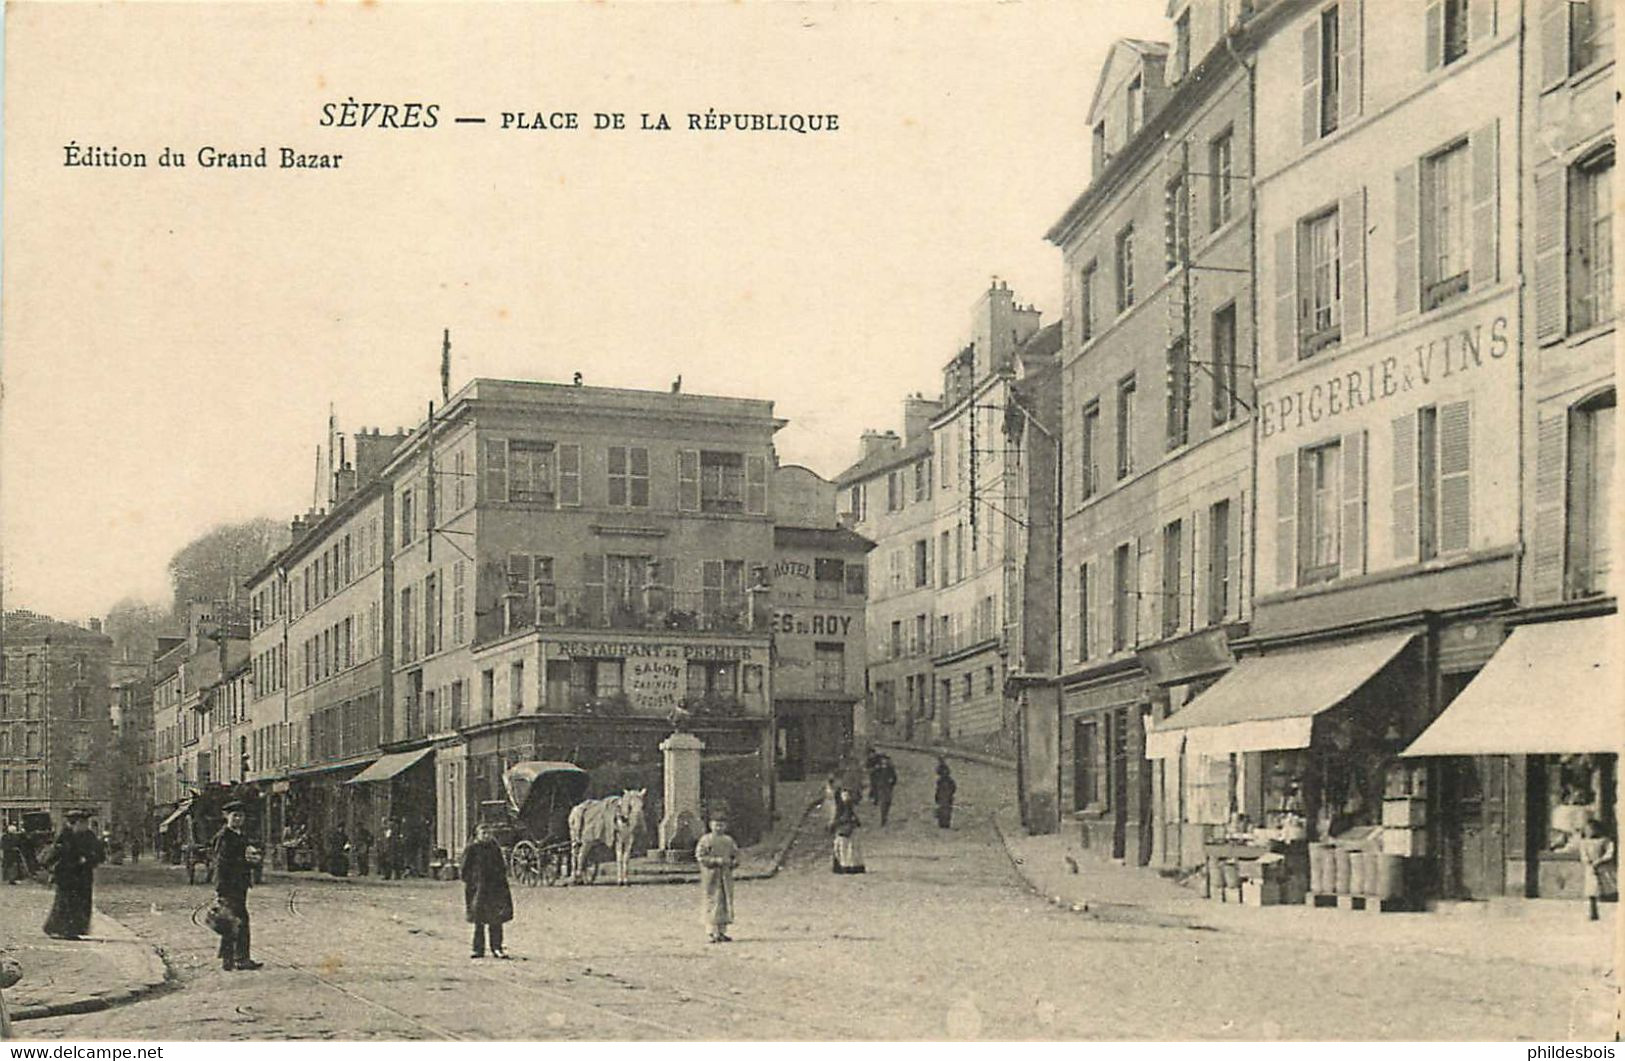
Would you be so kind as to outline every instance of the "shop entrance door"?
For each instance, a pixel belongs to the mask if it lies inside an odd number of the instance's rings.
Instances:
[[[1485,899],[1506,894],[1507,793],[1505,759],[1497,756],[1459,756],[1441,760],[1438,808],[1443,893],[1452,898]],[[1446,707],[1469,684],[1476,672],[1441,675],[1441,699]]]
[[[785,780],[797,781],[805,778],[806,766],[806,736],[803,718],[784,718],[779,721],[778,736],[778,760],[779,776]]]
[[[1127,731],[1129,717],[1127,708],[1120,708],[1112,713],[1111,740],[1111,772],[1113,820],[1113,842],[1112,857],[1120,861],[1126,857],[1127,843],[1128,803],[1129,785],[1127,752],[1128,748]]]

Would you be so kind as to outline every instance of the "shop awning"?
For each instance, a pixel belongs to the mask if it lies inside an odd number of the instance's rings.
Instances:
[[[355,777],[345,783],[356,784],[389,780],[412,766],[434,751],[432,745],[412,751],[386,754],[374,762]]]
[[[187,800],[180,803],[167,817],[163,819],[159,827],[160,832],[166,830],[189,811],[192,804],[192,800]]]
[[[1147,757],[1166,758],[1177,756],[1182,746],[1187,754],[1212,755],[1309,747],[1314,717],[1339,705],[1393,660],[1416,636],[1409,631],[1343,643],[1286,650],[1243,659],[1210,688],[1174,714],[1147,729]]]
[[[1433,723],[1402,754],[1407,757],[1494,754],[1618,753],[1625,744],[1625,714],[1617,660],[1616,617],[1612,615],[1517,626],[1480,672]]]

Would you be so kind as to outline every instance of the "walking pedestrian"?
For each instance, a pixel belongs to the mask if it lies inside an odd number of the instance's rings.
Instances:
[[[868,777],[870,798],[872,803],[879,805],[878,776],[882,763],[886,756],[877,749],[871,747],[865,758],[865,767]]]
[[[22,851],[23,837],[21,829],[16,823],[11,823],[0,837],[0,880],[9,885],[15,885],[23,876],[23,855]]]
[[[842,790],[838,797],[836,818],[833,828],[833,845],[832,872],[839,874],[860,874],[866,872],[856,835],[861,823],[856,813],[862,797],[850,788]]]
[[[827,777],[824,789],[822,803],[826,824],[826,829],[832,831],[834,827],[840,800],[840,785],[836,774],[832,771]]]
[[[347,836],[341,826],[334,829],[330,835],[327,857],[327,870],[333,877],[346,877],[348,872],[349,846]]]
[[[871,773],[871,787],[880,813],[880,824],[883,828],[887,823],[898,779],[895,766],[888,755],[880,754],[878,763]]]
[[[957,787],[946,760],[939,757],[936,769],[937,777],[934,797],[935,801],[937,822],[940,828],[947,829],[951,827],[954,799]]]
[[[229,915],[227,930],[222,932],[218,953],[225,971],[250,971],[262,968],[262,964],[251,958],[250,916],[245,901],[250,886],[253,868],[262,862],[262,855],[245,836],[246,808],[242,801],[231,801],[224,806],[225,824],[213,840],[213,858],[217,899]]]
[[[1599,920],[1599,898],[1616,894],[1615,848],[1612,840],[1603,835],[1599,822],[1592,820],[1586,823],[1578,848],[1584,874],[1583,893],[1587,900],[1589,920]]]
[[[398,831],[393,819],[385,822],[385,829],[378,841],[377,852],[380,875],[385,880],[399,879],[398,863],[399,851]]]
[[[359,829],[355,846],[355,855],[357,867],[357,875],[364,877],[369,875],[370,869],[370,859],[374,840],[370,831],[363,826]]]
[[[716,809],[710,815],[709,832],[700,837],[695,850],[696,859],[701,868],[702,909],[710,943],[731,941],[725,930],[733,920],[734,871],[738,863],[738,847],[727,831],[726,811]]]
[[[90,827],[90,812],[70,809],[65,815],[67,822],[46,856],[55,886],[55,898],[44,927],[45,934],[55,938],[78,940],[90,928],[94,869],[106,859],[105,847]]]
[[[471,958],[484,958],[488,934],[491,954],[500,959],[510,958],[504,947],[504,924],[513,919],[512,900],[503,853],[493,837],[490,824],[482,823],[477,828],[475,841],[464,850],[461,865],[461,873],[465,886],[465,912],[467,921],[474,925]]]

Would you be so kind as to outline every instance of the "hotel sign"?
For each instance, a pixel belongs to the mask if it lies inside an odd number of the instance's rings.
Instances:
[[[1459,325],[1403,350],[1315,379],[1311,375],[1303,378],[1313,382],[1284,384],[1277,395],[1259,402],[1258,421],[1262,439],[1331,420],[1353,410],[1432,385],[1435,381],[1493,366],[1503,361],[1511,348],[1510,322],[1504,313],[1488,320]]]

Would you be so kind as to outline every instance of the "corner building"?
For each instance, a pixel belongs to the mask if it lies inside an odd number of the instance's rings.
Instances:
[[[675,709],[689,712],[692,730],[706,742],[704,798],[728,798],[744,834],[764,827],[772,796],[769,573],[775,553],[769,494],[774,434],[782,424],[766,401],[479,378],[466,386],[399,448],[385,471],[393,503],[394,714],[397,739],[434,747],[436,845],[454,859],[470,837],[483,803],[505,799],[501,773],[513,763],[534,759],[569,759],[591,772],[594,794],[647,785],[650,835],[661,818],[659,742],[670,732]]]
[[[1250,636],[1235,645],[1240,662],[1218,685],[1156,728],[1158,753],[1199,772],[1201,761],[1234,763],[1217,792],[1232,812],[1265,829],[1306,830],[1312,841],[1383,822],[1386,801],[1426,802],[1429,830],[1394,833],[1415,847],[1388,852],[1420,859],[1429,880],[1412,882],[1412,890],[1450,889],[1451,853],[1467,842],[1462,808],[1478,799],[1462,777],[1400,762],[1396,756],[1481,668],[1505,636],[1501,613],[1517,594],[1519,361],[1526,337],[1518,284],[1519,9],[1505,0],[1463,0],[1393,8],[1352,0],[1328,4],[1291,1],[1266,9],[1249,28],[1245,46],[1255,66],[1258,145],[1255,179],[1258,291],[1256,596]]]

